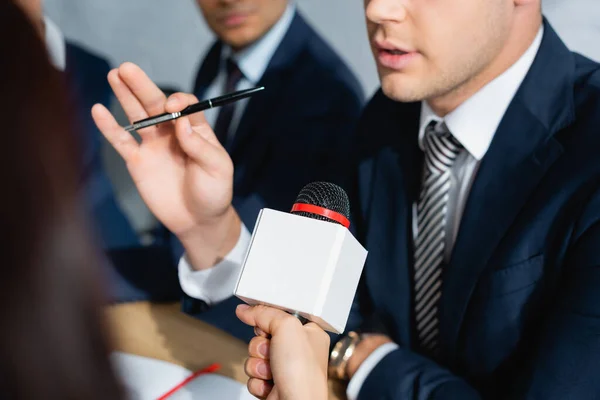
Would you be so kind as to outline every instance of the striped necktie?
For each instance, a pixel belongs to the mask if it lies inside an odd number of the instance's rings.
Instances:
[[[437,352],[439,332],[439,301],[441,297],[442,281],[442,268],[444,259],[449,193],[451,185],[451,168],[463,147],[451,134],[444,123],[433,122],[426,128],[424,140],[425,161],[422,186],[417,208],[417,236],[415,242],[415,264],[414,271],[415,315],[419,345],[424,349],[431,352]]]

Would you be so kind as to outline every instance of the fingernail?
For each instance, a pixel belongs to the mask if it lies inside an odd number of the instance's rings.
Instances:
[[[237,306],[237,309],[242,312],[247,310],[251,307],[249,305],[245,304],[241,304]]]
[[[259,363],[257,367],[257,371],[260,376],[265,377],[268,375],[268,367],[266,363],[262,362],[263,363]]]
[[[269,354],[269,346],[265,343],[261,343],[258,348],[258,351],[260,355],[266,358],[268,358]]]
[[[166,104],[166,107],[171,107],[175,105],[176,105],[177,101],[175,98],[169,98]]]

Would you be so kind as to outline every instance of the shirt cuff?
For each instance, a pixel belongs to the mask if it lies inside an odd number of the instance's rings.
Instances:
[[[367,377],[376,366],[386,355],[399,348],[399,346],[395,343],[387,343],[382,345],[370,354],[360,366],[348,384],[346,392],[348,400],[357,400],[363,384]]]
[[[251,235],[247,228],[242,224],[240,236],[234,248],[225,257],[222,261],[211,268],[205,270],[197,271],[193,270],[185,254],[180,260],[178,267],[179,279],[182,290],[189,296],[204,301],[209,305],[213,305],[223,301],[232,296],[238,281],[244,259],[250,244],[251,239]]]

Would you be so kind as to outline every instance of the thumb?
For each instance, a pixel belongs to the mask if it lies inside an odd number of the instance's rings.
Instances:
[[[302,329],[302,325],[298,319],[287,313],[281,310],[266,306],[261,305],[253,306],[242,304],[237,307],[236,312],[237,317],[244,323],[248,325],[257,327],[267,334],[276,335],[279,328],[280,328],[284,325],[300,330]]]
[[[228,154],[220,145],[216,145],[210,142],[210,129],[208,126],[197,129],[193,129],[188,117],[184,117],[176,120],[176,134],[180,147],[186,155],[205,170],[222,173],[223,172],[229,172],[231,161]]]

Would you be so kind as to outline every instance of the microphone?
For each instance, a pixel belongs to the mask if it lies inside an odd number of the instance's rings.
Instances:
[[[347,194],[339,186],[325,182],[313,182],[302,188],[290,214],[266,208],[260,212],[234,293],[237,297],[251,305],[263,304],[281,309],[295,315],[303,322],[312,321],[325,330],[340,334],[344,331],[366,258],[367,252],[348,229],[350,225],[350,206]]]
[[[350,216],[350,205],[348,197],[345,191],[337,185],[325,182],[315,182],[305,186],[300,192],[292,209],[292,214],[303,216],[309,218],[337,223],[349,228],[350,224],[349,218]]]

